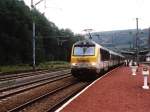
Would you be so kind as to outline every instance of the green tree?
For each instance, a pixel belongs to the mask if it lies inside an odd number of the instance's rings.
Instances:
[[[53,60],[65,60],[69,61],[69,58],[71,50],[72,45],[75,41],[79,40],[80,37],[74,34],[71,30],[67,29],[59,29],[55,24],[51,22],[42,14],[37,10],[35,9],[31,11],[29,7],[25,5],[26,4],[22,1],[16,0],[0,0],[0,63],[1,65],[12,64],[32,63],[32,24],[33,20],[35,21],[36,33],[36,63]],[[60,44],[58,40],[66,40]]]

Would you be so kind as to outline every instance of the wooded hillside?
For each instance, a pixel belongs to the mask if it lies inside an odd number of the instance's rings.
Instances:
[[[32,64],[32,26],[33,16],[35,21],[36,27],[36,63],[47,61],[56,60],[64,60],[68,61],[70,59],[69,57],[72,44],[80,38],[80,36],[74,35],[74,34],[71,30],[67,29],[59,29],[54,23],[49,21],[46,17],[36,10],[31,11],[29,7],[25,5],[26,4],[22,1],[16,0],[0,0],[0,64],[2,65],[17,64],[27,63],[28,64]]]

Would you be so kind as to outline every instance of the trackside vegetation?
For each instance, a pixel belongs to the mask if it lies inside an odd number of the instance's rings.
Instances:
[[[36,32],[36,43],[35,41],[36,47],[36,66],[39,67],[50,67],[48,66],[54,67],[51,61],[69,61],[70,59],[70,55],[72,44],[78,40],[82,38],[82,36],[75,34],[69,29],[59,29],[54,23],[50,21],[41,13],[37,10],[35,9],[31,11],[29,7],[25,4],[23,0],[0,0],[0,61],[1,71],[7,69],[6,71],[14,68],[14,69],[18,68],[18,65],[23,65],[21,69],[30,69],[32,64],[32,25],[33,17],[34,17]],[[57,63],[53,64],[57,66]],[[16,67],[11,65],[17,65]],[[5,65],[5,68],[1,67]],[[40,64],[43,63],[45,64]]]
[[[47,62],[39,63],[39,65],[37,65],[36,69],[38,70],[42,70],[47,69],[53,71],[57,70],[66,69],[70,68],[70,63],[63,61],[49,61],[51,62]],[[0,66],[0,73],[10,73],[21,72],[28,71],[32,71],[33,69],[30,65],[26,64],[23,64],[19,65],[9,65],[5,66],[7,65],[3,66]]]

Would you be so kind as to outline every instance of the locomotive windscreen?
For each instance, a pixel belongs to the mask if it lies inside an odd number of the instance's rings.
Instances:
[[[73,55],[78,56],[91,56],[95,54],[95,46],[91,46],[87,45],[89,46],[85,45],[81,45],[83,46],[75,46],[74,48]]]

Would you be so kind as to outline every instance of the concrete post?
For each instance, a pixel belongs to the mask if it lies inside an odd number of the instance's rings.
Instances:
[[[144,85],[141,87],[144,89],[149,89],[148,83],[147,78],[148,80],[149,71],[147,67],[144,67],[142,73],[144,77]]]
[[[132,71],[132,75],[136,75],[137,67],[138,66],[133,66],[131,67]]]

